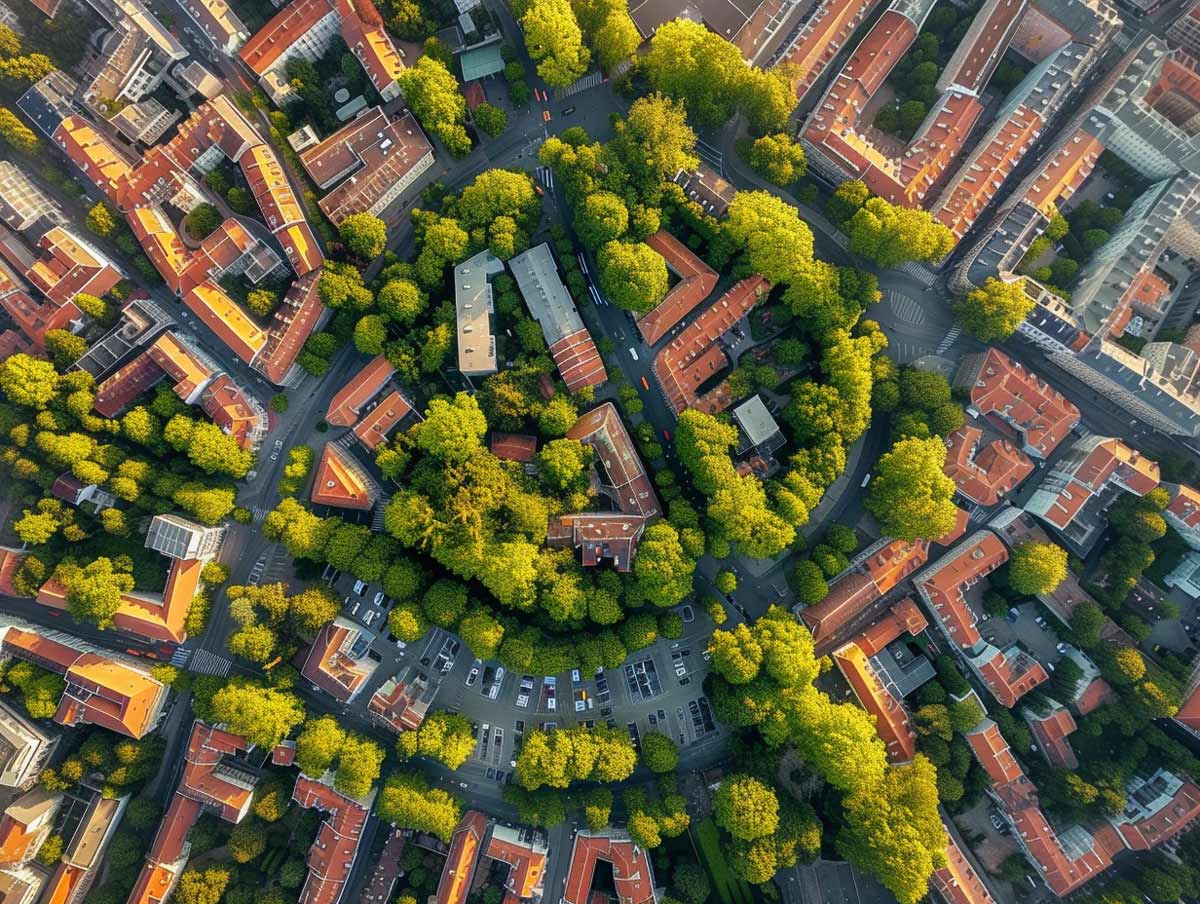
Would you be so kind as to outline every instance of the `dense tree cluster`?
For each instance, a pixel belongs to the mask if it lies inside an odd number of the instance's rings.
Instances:
[[[839,186],[827,208],[828,215],[849,236],[849,250],[883,267],[896,267],[907,262],[936,263],[944,258],[954,246],[955,240],[949,229],[936,220],[925,210],[893,205],[882,198],[873,196],[861,181],[848,181]]]
[[[431,786],[419,773],[393,773],[386,781],[377,799],[376,810],[380,819],[402,828],[409,828],[434,835],[449,844],[462,812],[462,804],[457,798],[445,791]]]
[[[1067,552],[1056,544],[1030,541],[1020,544],[1013,549],[1009,564],[1008,580],[1013,590],[1023,595],[1035,595],[1051,593],[1067,576]]]
[[[837,842],[839,850],[852,862],[876,875],[903,903],[913,904],[924,896],[931,871],[944,863],[945,836],[937,809],[936,770],[922,754],[905,766],[890,766],[870,716],[852,704],[836,704],[812,685],[821,668],[814,656],[811,636],[788,611],[773,607],[753,624],[714,632],[710,642],[713,706],[717,717],[736,728],[755,727],[769,748],[791,745],[813,771],[841,792],[845,817]],[[795,854],[796,845],[758,843],[752,827],[742,826],[731,813],[728,817],[744,837],[731,833],[731,860],[743,875],[768,876],[774,873],[767,855],[773,851],[778,863]],[[746,783],[744,795],[758,813],[770,814],[770,800],[753,785]]]
[[[262,666],[278,658],[294,654],[301,638],[309,638],[337,616],[340,606],[339,601],[323,586],[311,587],[288,597],[284,583],[266,585],[231,586],[227,591],[229,612],[239,628],[227,638],[227,648],[233,654]]]
[[[438,711],[427,715],[417,730],[403,732],[398,739],[396,747],[398,754],[403,757],[421,755],[437,760],[450,769],[456,769],[463,764],[474,751],[476,746],[475,726],[464,715]]]
[[[654,34],[648,50],[639,61],[639,68],[654,89],[686,103],[689,115],[700,126],[713,127],[725,123],[737,111],[746,115],[753,129],[760,134],[782,130],[798,101],[793,89],[794,67],[784,64],[767,71],[748,65],[737,48],[722,37],[699,23],[685,19],[676,19],[662,25]]]
[[[944,444],[939,438],[920,439],[909,437],[897,441],[879,460],[864,503],[878,520],[885,535],[899,539],[936,539],[949,533],[955,524],[957,509],[953,502],[955,483],[942,472],[947,452]]]
[[[366,795],[379,777],[385,753],[382,747],[370,739],[355,733],[343,730],[332,716],[323,716],[306,722],[296,740],[296,763],[305,774],[319,778],[335,766],[334,787],[353,798],[361,798]]]
[[[601,726],[589,729],[581,724],[552,731],[534,731],[526,734],[516,761],[515,780],[528,791],[535,792],[544,786],[552,788],[568,788],[572,783],[585,781],[616,782],[629,778],[637,764],[637,755],[628,732]]]
[[[980,287],[970,290],[954,307],[955,315],[964,329],[983,342],[991,342],[1010,337],[1036,304],[1025,291],[1023,280],[1003,281],[989,276]]]
[[[466,103],[459,89],[457,81],[444,63],[426,53],[413,66],[406,68],[398,80],[407,103],[423,127],[446,146],[453,157],[465,156],[471,149],[471,140],[465,129]]]

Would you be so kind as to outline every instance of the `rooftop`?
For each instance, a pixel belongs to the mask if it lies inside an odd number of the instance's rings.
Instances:
[[[662,511],[651,481],[628,432],[613,402],[605,402],[581,416],[565,435],[593,448],[598,462],[602,466],[606,480],[605,485],[612,490],[617,507],[624,513],[651,520],[661,515]]]
[[[361,632],[359,626],[340,616],[319,631],[310,648],[301,668],[301,676],[342,703],[348,703],[357,697],[376,667],[376,663],[366,656],[365,643],[360,651],[357,647]]]
[[[377,486],[362,467],[349,452],[335,442],[331,441],[326,443],[317,466],[311,496],[313,503],[349,509],[368,510],[373,507],[378,496]]]
[[[564,904],[588,904],[591,898],[593,879],[600,860],[606,861],[611,868],[613,884],[618,904],[654,904],[656,899],[653,869],[648,852],[637,847],[624,832],[610,830],[603,833],[580,831],[574,836],[570,864],[562,897]]]
[[[680,241],[665,230],[660,230],[646,240],[646,244],[663,257],[667,265],[679,280],[656,307],[638,319],[637,324],[647,344],[653,346],[709,296],[717,285],[718,275]]]
[[[383,390],[395,372],[395,368],[384,355],[379,355],[367,364],[334,395],[330,402],[325,419],[330,425],[340,427],[349,427],[355,424],[361,412],[370,401]]]
[[[329,775],[317,780],[301,774],[294,789],[293,800],[301,807],[318,809],[326,814],[306,858],[309,873],[299,895],[299,904],[338,904],[350,878],[375,794],[374,788],[361,802],[350,798],[333,788]]]

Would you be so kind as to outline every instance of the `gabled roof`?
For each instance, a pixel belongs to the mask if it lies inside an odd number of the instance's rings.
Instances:
[[[976,626],[976,617],[965,600],[964,591],[1008,560],[1007,548],[992,531],[980,530],[919,574],[914,581],[922,597],[930,607],[935,619],[949,638],[961,648],[973,648],[982,641]]]
[[[364,511],[372,508],[377,497],[376,487],[350,453],[334,442],[327,442],[323,450],[316,471],[311,497],[313,503]]]
[[[327,410],[325,419],[331,426],[350,427],[357,421],[360,413],[371,400],[382,391],[395,372],[395,368],[384,355],[379,355],[366,365],[334,395]]]
[[[655,900],[655,882],[649,852],[636,846],[625,832],[610,830],[603,833],[580,831],[574,837],[570,865],[562,895],[564,904],[586,904],[590,900],[594,874],[601,859],[611,866],[612,881],[618,904],[652,904]]]
[[[369,450],[373,450],[386,440],[388,433],[408,415],[414,410],[411,405],[398,390],[392,390],[369,412],[360,419],[353,431],[354,436]]]
[[[997,504],[1034,471],[1034,464],[1028,457],[1006,440],[994,439],[980,450],[979,445],[984,431],[972,425],[965,425],[946,437],[947,457],[943,470],[945,474],[954,480],[959,493],[971,501],[989,507]]]
[[[453,835],[435,897],[436,904],[463,904],[471,888],[472,881],[488,828],[488,818],[477,810],[466,810]]]
[[[303,774],[298,777],[292,799],[301,807],[318,809],[326,814],[306,858],[309,873],[299,895],[299,904],[336,904],[341,899],[351,874],[375,793],[374,789],[360,802],[336,790],[326,776],[317,781]]]
[[[533,462],[537,452],[537,436],[498,432],[493,432],[490,441],[490,449],[493,455],[503,460],[522,462]]]
[[[1047,714],[1040,714],[1025,709],[1024,716],[1044,757],[1050,765],[1057,768],[1074,770],[1078,768],[1078,761],[1067,737],[1076,730],[1076,724],[1069,711],[1056,701]]]
[[[947,904],[995,904],[995,900],[986,886],[981,876],[970,864],[955,840],[953,828],[947,822],[947,832],[948,842],[946,848],[947,865],[934,871],[931,881],[934,887]]]
[[[656,343],[710,295],[717,285],[718,275],[680,241],[665,230],[660,230],[646,240],[646,244],[661,255],[670,269],[678,276],[679,280],[656,307],[638,319],[637,324],[647,344],[652,346]]]
[[[893,762],[909,762],[916,754],[916,735],[912,728],[910,717],[903,703],[890,692],[875,670],[868,656],[857,643],[851,642],[834,652],[833,659],[863,707],[875,717],[876,731],[884,742],[889,760]]]
[[[605,402],[582,415],[567,432],[566,437],[594,448],[598,464],[602,466],[608,486],[614,491],[616,504],[622,512],[651,520],[661,515],[662,511],[654,489],[640,456],[613,402]]]

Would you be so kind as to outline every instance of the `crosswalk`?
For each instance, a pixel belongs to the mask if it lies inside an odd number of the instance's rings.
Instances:
[[[561,89],[555,89],[555,96],[558,101],[569,97],[581,92],[600,85],[603,80],[602,74],[598,71],[594,71],[582,77],[571,85]]]
[[[232,662],[224,657],[214,654],[202,649],[195,649],[192,654],[188,670],[195,673],[213,675],[223,677],[228,675],[232,666]]]
[[[253,508],[253,526],[257,528],[261,526],[270,509],[262,506],[257,506]]]
[[[954,343],[962,333],[961,327],[955,326],[949,330],[939,345],[936,350],[936,354],[940,355],[945,353]]]
[[[190,658],[192,651],[178,646],[174,651],[170,660],[170,664],[181,669],[186,666]]]
[[[553,191],[554,185],[553,173],[550,167],[546,166],[538,166],[536,169],[536,175],[537,181],[543,185],[547,189]]]
[[[886,294],[889,305],[898,318],[908,323],[916,325],[924,323],[925,319],[925,312],[923,308],[917,301],[906,295],[888,289]]]
[[[386,509],[391,500],[391,496],[380,496],[377,502],[372,517],[372,530],[376,532],[383,532],[385,525]]]

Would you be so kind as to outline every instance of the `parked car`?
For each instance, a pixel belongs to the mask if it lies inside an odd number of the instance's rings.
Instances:
[[[472,687],[479,678],[481,662],[478,658],[474,662],[466,680],[466,687]]]
[[[357,580],[354,586],[353,591],[356,595],[362,596],[368,585],[364,582],[360,580]]]

